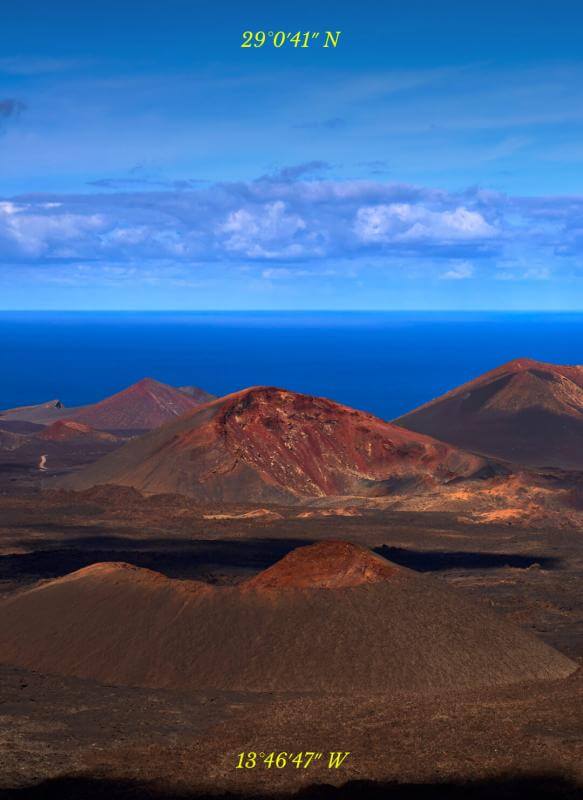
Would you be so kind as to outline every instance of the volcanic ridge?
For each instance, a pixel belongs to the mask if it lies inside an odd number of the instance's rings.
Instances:
[[[583,469],[583,366],[561,366],[523,358],[507,363],[427,403],[394,421],[409,430],[428,435],[483,455],[530,467],[551,467],[569,470]]]

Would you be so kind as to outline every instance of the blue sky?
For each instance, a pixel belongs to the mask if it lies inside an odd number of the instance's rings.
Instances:
[[[3,7],[0,52],[0,309],[68,309],[582,309],[583,297],[583,5],[577,0],[526,2],[432,0],[337,2],[217,2],[211,6],[190,0],[103,0],[99,3],[20,1]],[[240,49],[242,30],[342,30],[338,49]]]

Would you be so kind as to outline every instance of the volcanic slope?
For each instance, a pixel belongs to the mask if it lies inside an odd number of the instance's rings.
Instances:
[[[382,495],[422,484],[444,483],[453,479],[478,475],[489,468],[484,460],[427,437],[410,432],[370,415],[327,400],[273,388],[255,387],[215,400],[174,422],[135,440],[61,483],[65,488],[82,489],[105,483],[127,485],[146,492],[186,494],[207,501],[244,502],[290,502],[300,498],[342,495]]]
[[[22,446],[27,441],[27,437],[16,433],[0,429],[0,451],[10,451],[15,450]]]
[[[437,398],[394,421],[408,430],[426,434],[478,453],[530,467],[550,467],[579,470],[583,468],[583,367],[554,365],[527,359],[517,359],[501,366]]]
[[[199,406],[200,402],[195,398],[175,388],[149,378],[144,378],[126,389],[82,410],[70,418],[96,429],[115,431],[141,431],[153,429]]]
[[[394,565],[369,551],[346,542],[330,541],[300,548],[266,571],[234,588],[177,580],[123,563],[99,563],[13,596],[0,604],[0,650],[3,662],[47,673],[79,676],[110,684],[189,690],[368,692],[434,691],[566,677],[578,669],[575,663],[527,633],[434,580]]]
[[[216,395],[211,394],[196,386],[178,386],[178,391],[194,399],[200,405],[217,399]]]

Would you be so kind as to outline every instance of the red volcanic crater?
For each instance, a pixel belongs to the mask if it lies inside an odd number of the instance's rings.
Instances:
[[[146,492],[177,492],[206,500],[288,502],[298,498],[338,495],[379,495],[426,484],[430,485],[478,475],[487,465],[483,459],[421,434],[414,433],[365,413],[328,400],[269,387],[255,387],[219,399],[192,411],[174,422],[136,439],[67,480],[64,486],[81,489],[104,483],[127,485]]]
[[[368,551],[345,542],[325,542],[294,551],[275,566],[237,587],[216,586],[194,581],[173,580],[151,571],[120,563],[98,564],[18,593],[0,603],[0,650],[3,662],[44,672],[95,679],[104,683],[185,690],[366,692],[443,691],[532,680],[567,677],[578,665],[524,631],[434,579],[393,565]]]
[[[309,546],[297,548],[271,567],[245,582],[246,589],[312,588],[342,588],[358,586],[389,580],[394,580],[410,572],[390,562],[366,548],[344,541],[329,540]]]
[[[409,430],[429,435],[478,453],[531,467],[553,467],[578,470],[583,468],[583,366],[554,365],[524,358],[509,362],[439,397],[399,418],[396,422]]]

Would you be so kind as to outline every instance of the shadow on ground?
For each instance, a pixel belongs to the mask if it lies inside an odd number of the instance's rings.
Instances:
[[[42,542],[42,549],[27,553],[0,556],[0,579],[27,583],[38,580],[56,578],[98,562],[122,561],[163,573],[172,578],[207,580],[214,582],[213,574],[220,575],[221,571],[242,577],[266,569],[295,548],[313,543],[310,539],[288,538],[255,538],[214,540],[174,538],[129,538],[109,535],[67,539],[65,547],[62,540],[48,539]],[[455,569],[494,569],[508,567],[523,569],[537,565],[545,569],[551,569],[559,563],[557,559],[536,554],[526,555],[508,553],[427,551],[401,548],[383,545],[375,551],[393,562],[420,572],[437,572]]]
[[[0,557],[0,578],[15,580],[32,580],[56,578],[98,562],[124,561],[134,565],[161,572],[169,577],[187,579],[200,579],[206,570],[221,568],[243,573],[265,569],[299,546],[310,544],[311,540],[301,539],[192,540],[163,538],[145,539],[104,536],[68,540],[66,548],[59,540],[47,540],[42,543],[43,549],[23,554],[12,554]]]
[[[305,800],[390,800],[493,800],[512,800],[520,798],[531,800],[545,800],[549,798],[560,798],[564,800],[580,800],[583,795],[583,786],[565,777],[554,775],[532,775],[518,777],[505,775],[484,780],[464,783],[416,784],[380,783],[372,781],[350,781],[339,787],[327,785],[313,785],[293,794],[217,793],[213,794],[166,791],[158,789],[151,784],[95,779],[88,777],[65,777],[46,781],[36,786],[0,791],[1,800],[129,800],[203,800],[207,798],[215,800],[266,800],[270,798]]]
[[[528,556],[510,553],[497,553],[462,551],[451,552],[415,550],[384,545],[375,549],[380,555],[393,562],[420,572],[427,572],[442,571],[450,569],[493,569],[507,567],[522,569],[537,566],[546,569],[551,569],[559,564],[559,559],[532,554]]]

